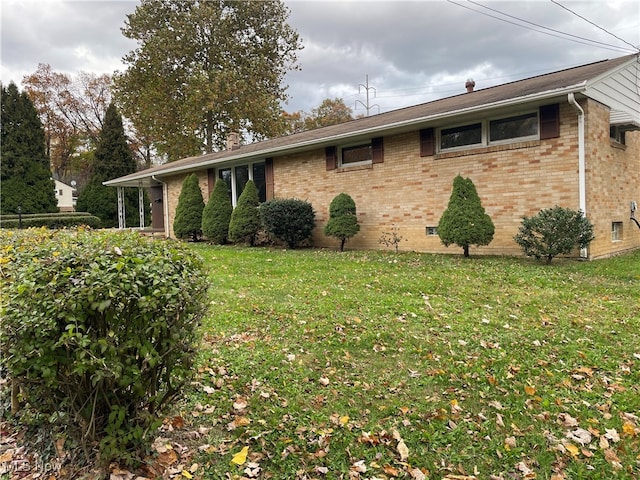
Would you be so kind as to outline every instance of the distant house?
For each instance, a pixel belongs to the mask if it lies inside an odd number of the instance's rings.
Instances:
[[[75,211],[77,197],[76,196],[76,189],[73,187],[62,182],[58,180],[54,180],[55,184],[55,194],[57,201],[57,205],[61,213],[62,212],[71,212]]]
[[[163,230],[168,238],[173,236],[172,225],[182,181],[189,173],[197,173],[205,200],[218,180],[229,184],[234,205],[248,179],[254,179],[263,201],[276,197],[304,199],[312,203],[318,222],[312,239],[315,246],[336,247],[339,241],[322,235],[332,198],[342,192],[348,193],[356,202],[361,231],[347,243],[351,249],[377,249],[382,233],[394,227],[403,238],[400,249],[427,252],[459,252],[441,245],[436,226],[449,200],[453,178],[459,174],[472,179],[496,229],[494,240],[487,246],[471,249],[472,254],[522,254],[514,239],[523,218],[555,205],[582,210],[593,224],[596,238],[584,256],[596,258],[640,248],[640,231],[631,205],[640,200],[640,58],[636,54],[567,69],[477,91],[471,81],[467,83],[467,93],[340,124],[176,161],[104,182],[113,187],[150,187],[152,194],[152,227]]]

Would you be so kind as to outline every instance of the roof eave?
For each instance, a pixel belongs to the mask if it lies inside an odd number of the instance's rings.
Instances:
[[[355,137],[365,137],[384,132],[395,132],[430,123],[447,118],[524,103],[532,103],[573,93],[583,93],[586,89],[586,81],[560,88],[502,100],[436,114],[424,116],[369,128],[310,140],[293,144],[283,147],[275,147],[212,159],[185,166],[180,165],[173,168],[164,169],[159,172],[140,173],[122,182],[117,178],[102,183],[107,186],[124,186],[143,179],[153,177],[164,177],[179,173],[185,173],[216,165],[237,162],[243,160],[259,157],[265,158],[278,154],[289,154],[315,147],[334,144]]]

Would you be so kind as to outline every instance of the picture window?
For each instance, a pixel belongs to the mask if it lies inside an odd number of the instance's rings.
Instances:
[[[229,190],[233,206],[235,207],[240,196],[249,179],[253,181],[258,191],[259,202],[266,202],[266,171],[264,161],[259,163],[240,165],[230,168],[226,168],[218,169],[218,178],[226,183]]]

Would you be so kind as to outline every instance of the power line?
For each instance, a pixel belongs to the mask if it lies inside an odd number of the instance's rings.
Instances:
[[[551,0],[551,2],[557,5],[585,21],[601,30],[626,44],[632,47],[635,52],[639,50],[637,46],[635,46],[623,39],[610,32],[604,28],[589,20],[583,16],[577,13],[555,0]]]
[[[629,52],[629,49],[625,47],[621,47],[587,39],[583,39],[587,41],[582,41],[578,39],[567,38],[570,34],[562,33],[563,36],[556,34],[547,32],[533,28],[499,17],[490,14],[456,2],[452,0],[446,0],[455,5],[494,19],[543,34],[554,37],[590,46],[594,46],[594,44],[600,44],[599,47],[608,50],[620,52]],[[496,12],[506,16],[508,15],[496,10]],[[478,5],[484,8],[489,8],[482,5]],[[638,50],[634,48],[633,53]],[[520,21],[527,22],[521,19],[518,19]],[[550,30],[546,27],[540,27]]]
[[[530,25],[563,35],[592,43],[601,45],[606,47],[623,48],[607,43],[598,41],[583,37],[547,27],[506,13],[492,8],[474,1],[472,0],[467,0],[468,2],[497,13]],[[554,0],[550,0],[555,3]]]

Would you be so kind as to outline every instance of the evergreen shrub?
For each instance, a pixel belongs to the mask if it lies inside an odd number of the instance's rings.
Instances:
[[[549,264],[555,256],[563,254],[567,255],[577,248],[586,248],[594,238],[592,225],[580,210],[576,210],[555,206],[555,207],[541,210],[538,214],[532,217],[524,217],[518,233],[514,238],[526,256],[534,256],[537,260],[544,257]]]
[[[196,242],[202,233],[202,221],[204,206],[205,208],[203,197],[199,185],[197,174],[191,174],[185,178],[179,197],[174,220],[173,228],[175,236],[180,239],[189,238]]]
[[[253,181],[249,180],[246,184],[235,208],[232,213],[229,228],[229,239],[234,242],[247,242],[254,247],[256,236],[262,227],[259,209],[259,200],[258,191]]]
[[[347,193],[341,193],[332,200],[329,209],[329,219],[327,224],[324,229],[325,235],[337,238],[341,241],[340,251],[344,251],[344,247],[346,240],[356,235],[360,229],[357,219],[355,202]]]
[[[72,442],[85,453],[87,462],[99,461],[103,466],[114,460],[132,462],[150,442],[159,423],[161,410],[178,396],[191,378],[198,325],[206,310],[206,284],[202,261],[182,245],[172,242],[154,242],[132,233],[32,230],[0,231],[3,271],[1,315],[3,322],[0,344],[3,354],[3,366],[11,379],[21,387],[22,413],[34,412],[30,418],[42,418],[41,430],[65,435],[69,440],[64,448],[71,449]]]
[[[463,248],[464,256],[469,258],[469,246],[474,245],[487,245],[492,241],[495,231],[493,222],[482,206],[481,201],[472,180],[459,175],[454,178],[452,191],[447,208],[440,219],[437,230],[442,243],[447,247],[451,244],[455,244]]]
[[[204,208],[202,214],[202,224],[201,226],[203,234],[211,243],[220,244],[225,244],[228,238],[229,226],[233,209],[227,184],[223,180],[217,179],[208,202]]]
[[[304,241],[310,238],[315,225],[315,215],[311,203],[298,199],[273,199],[264,203],[260,207],[260,212],[263,225],[269,234],[278,239],[285,242],[289,248],[293,249],[297,247]]]

